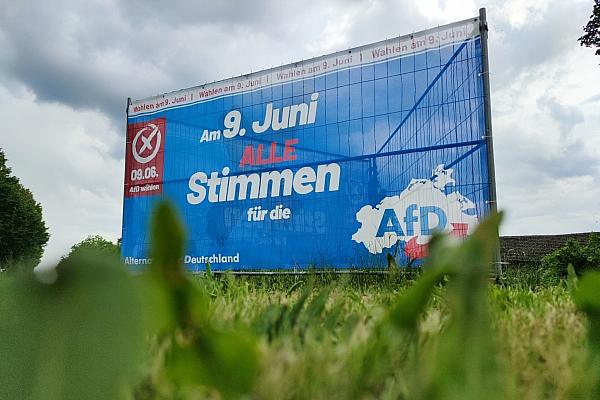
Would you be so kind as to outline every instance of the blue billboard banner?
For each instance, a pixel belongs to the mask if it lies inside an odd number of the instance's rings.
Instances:
[[[392,254],[400,265],[421,260],[427,255],[427,242],[437,230],[463,239],[490,209],[490,176],[482,68],[482,45],[478,17],[464,21],[264,71],[133,102],[128,105],[122,251],[125,262],[135,269],[149,263],[149,221],[155,202],[167,198],[178,208],[187,228],[188,238],[183,264],[191,271],[204,271],[207,262],[213,270],[257,270],[323,268],[380,268],[387,265],[387,254]]]

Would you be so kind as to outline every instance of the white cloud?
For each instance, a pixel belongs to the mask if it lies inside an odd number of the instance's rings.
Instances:
[[[478,12],[478,8],[475,1],[469,0],[448,0],[444,1],[436,0],[424,0],[416,2],[415,6],[416,6],[420,13],[432,20],[442,21],[461,20],[476,15]]]
[[[511,0],[507,1],[503,1],[498,10],[499,14],[504,15],[511,26],[515,28],[519,28],[526,24],[537,23],[543,19],[545,12],[550,5],[551,2],[546,0]]]
[[[71,246],[91,234],[100,234],[113,240],[120,237],[121,213],[121,199],[123,179],[123,162],[110,156],[111,147],[123,141],[107,116],[95,111],[75,111],[69,107],[58,104],[37,103],[33,94],[26,90],[10,93],[0,86],[0,119],[2,123],[2,148],[15,175],[19,177],[23,185],[31,189],[35,198],[42,206],[44,219],[51,235],[44,258],[56,259],[65,254]]]

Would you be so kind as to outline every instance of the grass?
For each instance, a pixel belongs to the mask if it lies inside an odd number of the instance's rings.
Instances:
[[[215,278],[193,276],[193,283],[204,291],[209,291],[208,314],[213,324],[221,329],[237,329],[241,326],[247,327],[257,339],[261,360],[250,397],[265,399],[321,399],[352,398],[358,389],[351,378],[358,373],[352,370],[363,360],[374,330],[396,298],[412,285],[414,276],[399,274],[388,276],[337,276],[332,274],[308,276],[267,276],[235,277],[228,275]],[[507,383],[514,399],[570,399],[578,376],[584,373],[587,352],[585,318],[576,310],[565,281],[550,280],[539,282],[534,268],[522,267],[520,271],[504,277],[504,283],[490,286],[487,298],[500,361],[508,372]],[[405,380],[410,375],[403,350],[391,347],[389,351],[397,351],[397,358],[390,354],[383,361],[381,376],[386,376],[361,394],[361,398],[410,398],[411,383]],[[315,298],[324,288],[330,288],[324,308],[310,314],[305,306],[297,324],[274,334],[269,334],[266,311],[281,306],[293,306],[307,289]],[[423,316],[419,329],[422,340],[434,341],[447,322],[448,306],[445,299],[445,288],[436,288],[431,306]],[[162,380],[152,376],[153,361],[147,361],[134,390],[136,399],[176,398],[173,387],[160,387]],[[186,398],[203,398],[207,391],[191,391],[179,393]],[[147,356],[151,360],[157,356],[156,348],[149,346]]]
[[[220,399],[487,399],[594,399],[600,397],[600,273],[588,273],[579,280],[571,267],[568,280],[537,266],[508,269],[497,283],[490,282],[488,269],[496,249],[499,215],[481,223],[474,234],[460,245],[440,236],[432,239],[429,260],[425,270],[374,275],[319,274],[236,277],[230,274],[189,276],[180,263],[184,240],[183,230],[167,206],[160,206],[153,223],[153,262],[145,273],[132,276],[117,259],[96,254],[77,254],[59,265],[57,282],[43,285],[24,269],[1,277],[0,328],[0,398],[5,399]]]
[[[352,381],[353,371],[368,350],[373,331],[396,298],[412,284],[410,279],[399,275],[389,278],[355,276],[344,277],[314,275],[307,277],[239,277],[225,276],[213,281],[213,295],[209,303],[210,315],[214,324],[224,328],[249,325],[257,337],[262,358],[252,394],[254,398],[273,399],[296,398],[317,399],[352,398],[357,389]],[[507,380],[513,399],[567,399],[578,375],[585,369],[586,331],[583,316],[577,312],[566,285],[549,282],[548,286],[492,285],[488,294],[492,324],[500,361],[509,372]],[[299,316],[307,319],[276,335],[269,335],[263,322],[265,311],[274,307],[293,306],[308,287],[314,297],[324,288],[330,286],[324,309],[311,313],[306,310]],[[410,396],[411,383],[404,380],[408,373],[402,349],[395,349],[398,354],[385,357],[382,374],[388,376],[360,395],[366,398],[397,398],[404,395]],[[434,341],[447,322],[447,306],[444,288],[438,288],[431,306],[423,316],[419,329],[422,340]],[[194,277],[196,285],[205,286],[204,277]],[[523,271],[523,278],[534,271]]]

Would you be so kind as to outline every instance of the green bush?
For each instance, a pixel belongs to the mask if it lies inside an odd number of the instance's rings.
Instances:
[[[116,244],[98,235],[90,235],[80,242],[72,246],[68,255],[62,257],[60,261],[61,265],[67,261],[81,254],[84,254],[90,257],[108,257],[114,259],[118,258],[120,255],[120,245],[118,241]]]
[[[543,258],[543,264],[547,267],[557,272],[562,277],[567,277],[567,265],[571,264],[578,275],[582,275],[585,271],[594,270],[600,271],[600,234],[596,233],[592,233],[589,238],[587,244],[583,245],[577,241],[572,239],[568,241],[563,247],[551,253]]]

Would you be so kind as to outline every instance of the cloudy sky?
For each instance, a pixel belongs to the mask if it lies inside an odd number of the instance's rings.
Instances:
[[[124,160],[125,107],[127,97],[142,98],[371,42],[475,16],[479,7],[487,7],[490,30],[490,57],[493,121],[499,208],[508,211],[502,234],[540,234],[600,230],[600,58],[576,42],[592,10],[593,0],[500,0],[480,1],[441,0],[387,1],[368,0],[294,1],[160,1],[152,0],[54,1],[2,0],[0,10],[0,143],[14,172],[41,203],[51,235],[44,260],[56,259],[89,234],[99,234],[114,240],[120,238]]]

